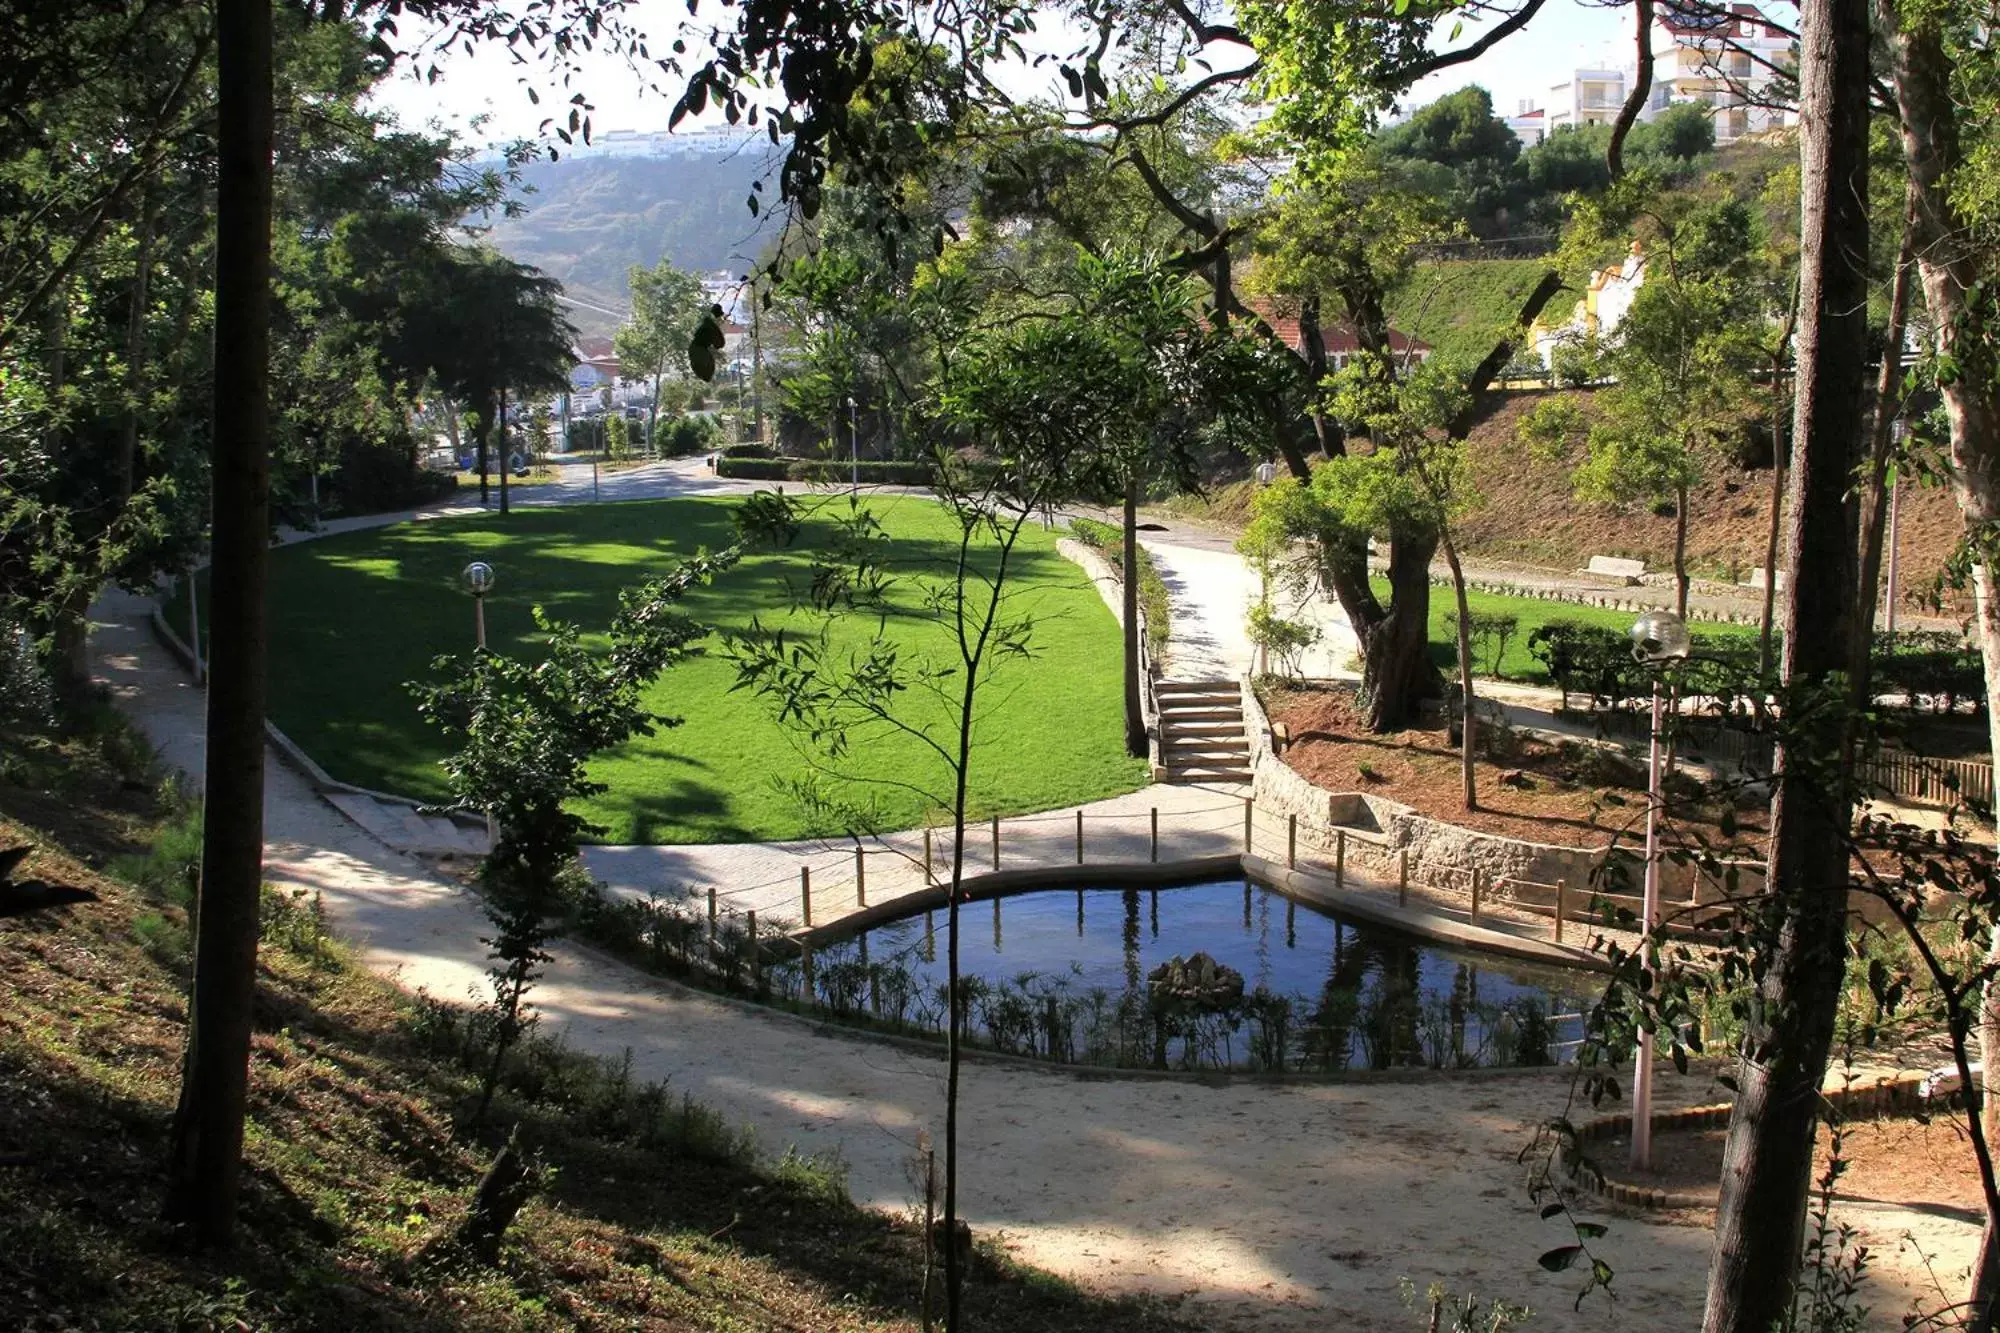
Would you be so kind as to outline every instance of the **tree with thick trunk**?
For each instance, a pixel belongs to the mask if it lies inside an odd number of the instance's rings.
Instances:
[[[272,9],[267,0],[217,0],[218,160],[214,365],[228,383],[215,393],[209,679],[202,849],[188,1046],[171,1150],[168,1216],[187,1225],[199,1243],[224,1246],[232,1238],[240,1176],[262,880],[269,420],[268,371],[273,149]]]
[[[2000,760],[2000,588],[1995,587],[1994,550],[2000,531],[2000,386],[1995,379],[1996,352],[1992,335],[1993,299],[1977,234],[1955,204],[1952,183],[1967,164],[1960,119],[1965,112],[1953,92],[1954,61],[1942,23],[1949,10],[1908,9],[1892,0],[1875,0],[1876,26],[1888,49],[1909,179],[1911,248],[1930,317],[1936,360],[1957,373],[1937,376],[1949,433],[1948,472],[1964,518],[1971,554],[1976,610],[1973,626],[1983,654],[1990,749]],[[2000,985],[1989,985],[1982,1005],[1979,1034],[1983,1060],[1981,1120],[1987,1143],[2000,1142]],[[1993,1329],[2000,1300],[2000,1221],[1989,1208],[1972,1277],[1968,1328]],[[2000,962],[2000,932],[1989,942],[1988,963]]]
[[[1824,1078],[1844,971],[1851,769],[1851,714],[1843,685],[1855,631],[1856,533],[1846,497],[1860,452],[1867,348],[1867,181],[1869,30],[1867,0],[1816,0],[1804,8],[1801,38],[1801,227],[1800,298],[1782,674],[1785,716],[1775,772],[1766,896],[1748,911],[1766,949],[1759,1016],[1744,1037],[1737,1064],[1738,1093],[1727,1136],[1703,1333],[1767,1333],[1787,1320],[1802,1254],[1803,1224]]]

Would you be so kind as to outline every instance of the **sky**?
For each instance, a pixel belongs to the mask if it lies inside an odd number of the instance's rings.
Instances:
[[[1405,100],[1405,108],[1416,107],[1473,82],[1488,88],[1500,115],[1514,115],[1522,99],[1545,105],[1550,85],[1564,81],[1578,67],[1628,64],[1631,57],[1631,9],[1573,0],[1552,0],[1528,25],[1479,60],[1449,69],[1420,83]],[[477,143],[537,137],[550,106],[564,100],[545,95],[539,107],[524,92],[522,70],[502,51],[481,50],[470,56],[456,50],[437,62],[442,75],[436,83],[422,82],[407,69],[381,88],[376,100],[409,126],[442,123]],[[664,131],[673,99],[647,88],[640,74],[612,57],[593,57],[586,63],[582,87],[594,105],[593,130]],[[632,20],[663,51],[687,13],[686,0],[637,0]],[[1008,82],[1014,96],[1031,95],[1053,76],[1046,71],[1022,70]],[[1452,46],[1475,41],[1480,27],[1469,23]],[[1793,6],[1777,4],[1773,17],[1790,18]],[[469,128],[478,115],[488,119],[478,131]]]

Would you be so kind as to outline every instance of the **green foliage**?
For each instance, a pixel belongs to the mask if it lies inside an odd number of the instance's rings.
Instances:
[[[653,379],[689,372],[689,342],[705,311],[705,295],[698,275],[679,269],[663,258],[650,269],[634,265],[628,275],[627,299],[632,313],[614,338],[615,351],[626,374]]]
[[[713,418],[706,415],[687,415],[675,419],[662,430],[657,452],[662,456],[675,457],[691,454],[709,452],[720,444],[722,431]]]
[[[863,485],[930,486],[938,475],[933,465],[926,461],[906,461],[861,460],[857,462],[833,460],[725,456],[718,462],[717,475],[730,478],[761,480],[794,481],[835,487],[858,477]]]
[[[1166,586],[1148,550],[1141,544],[1137,552],[1140,579],[1139,600],[1146,623],[1148,652],[1156,663],[1164,655],[1171,632],[1171,604]],[[1084,517],[1071,519],[1071,532],[1076,539],[1099,553],[1112,563],[1113,569],[1122,573],[1122,533],[1120,527]]]
[[[534,621],[547,646],[541,661],[529,661],[482,650],[468,658],[441,657],[432,665],[443,684],[412,684],[422,716],[460,747],[443,762],[457,809],[484,812],[497,823],[499,837],[479,867],[484,909],[494,926],[491,975],[499,1028],[480,1112],[492,1098],[504,1052],[524,1031],[523,998],[549,957],[545,950],[590,885],[575,861],[580,841],[598,828],[570,808],[573,802],[607,790],[585,770],[599,752],[679,720],[651,714],[643,707],[643,691],[672,663],[684,657],[707,631],[673,608],[689,588],[732,566],[738,556],[733,550],[718,556],[697,555],[669,575],[622,594],[604,655],[586,649],[576,626],[553,620],[535,606]]]
[[[1247,623],[1247,634],[1253,646],[1261,649],[1278,661],[1281,675],[1292,676],[1297,675],[1299,659],[1304,652],[1318,642],[1322,634],[1321,627],[1313,622],[1287,620],[1273,613],[1267,604],[1261,602],[1252,606]]]
[[[1473,610],[1469,614],[1469,636],[1475,657],[1484,656],[1486,673],[1498,677],[1507,648],[1519,625],[1519,617],[1511,613]],[[1456,639],[1457,612],[1448,610],[1445,622]]]
[[[1416,110],[1407,120],[1383,131],[1376,139],[1376,150],[1390,163],[1398,166],[1408,183],[1440,199],[1451,216],[1467,223],[1478,236],[1506,232],[1524,196],[1522,175],[1517,166],[1522,144],[1504,122],[1493,115],[1491,95],[1481,87],[1470,85]]]

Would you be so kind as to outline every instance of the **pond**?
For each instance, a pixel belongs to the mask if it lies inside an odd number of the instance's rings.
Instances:
[[[962,906],[961,966],[973,1039],[1002,1051],[1068,1062],[1141,1067],[1312,1070],[1551,1063],[1572,1046],[1595,979],[1579,973],[1449,948],[1299,903],[1258,882],[1230,879],[1153,890],[1092,887],[1038,891]],[[811,1002],[838,1017],[932,1032],[944,1030],[946,914],[940,909],[880,925],[815,952]],[[1186,973],[1155,975],[1161,965],[1201,953],[1220,964],[1220,982],[1191,986]],[[804,979],[789,968],[779,984],[804,1000]]]

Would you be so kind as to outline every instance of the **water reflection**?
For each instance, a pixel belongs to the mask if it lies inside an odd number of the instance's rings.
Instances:
[[[1547,1061],[1564,1015],[1574,1015],[1588,982],[1576,974],[1444,949],[1386,929],[1354,923],[1284,898],[1283,927],[1278,926],[1274,890],[1253,882],[1230,880],[1148,892],[1144,923],[1138,889],[1051,890],[996,900],[990,942],[982,929],[967,931],[961,957],[971,1029],[992,1044],[1027,1054],[1119,1064],[1244,1065],[1263,1068],[1440,1067]],[[832,946],[861,963],[847,994],[889,992],[916,997],[894,1019],[922,1026],[933,1009],[942,1017],[942,974],[932,913],[914,919],[877,926],[854,944]],[[1244,977],[1243,992],[1197,1001],[1162,994],[1150,980],[1162,963],[1201,951]],[[822,964],[820,978],[843,975]]]

